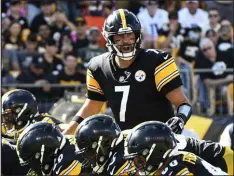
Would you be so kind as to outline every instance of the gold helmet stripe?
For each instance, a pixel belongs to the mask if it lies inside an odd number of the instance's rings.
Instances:
[[[119,11],[122,23],[123,27],[123,28],[127,28],[127,25],[124,11],[123,9],[119,9]]]

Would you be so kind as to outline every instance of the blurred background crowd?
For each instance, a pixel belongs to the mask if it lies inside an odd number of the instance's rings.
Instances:
[[[141,22],[144,29],[143,48],[150,48],[161,49],[171,53],[175,58],[177,64],[181,71],[181,77],[184,84],[184,90],[192,103],[194,114],[203,114],[210,116],[217,114],[226,115],[233,115],[233,68],[234,64],[233,47],[233,0],[220,1],[218,0],[209,1],[199,0],[201,1],[191,0],[187,1],[173,0],[159,0],[155,1],[133,0],[126,1],[110,0],[103,1],[99,0],[88,1],[84,0],[61,0],[57,1],[49,0],[42,0],[38,1],[32,0],[23,1],[17,0],[1,0],[1,47],[2,55],[1,59],[2,63],[2,93],[13,88],[23,88],[31,91],[37,98],[41,112],[47,112],[52,106],[56,102],[62,97],[66,91],[81,91],[78,85],[85,85],[87,64],[92,57],[99,55],[107,51],[104,38],[102,36],[102,27],[106,17],[114,10],[120,8],[125,8],[136,14]]]

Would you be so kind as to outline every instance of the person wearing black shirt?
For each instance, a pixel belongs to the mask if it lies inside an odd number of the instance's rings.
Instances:
[[[38,31],[40,25],[45,23],[50,24],[53,13],[53,6],[55,2],[54,0],[44,0],[42,1],[41,2],[41,7],[42,13],[34,17],[33,22],[32,20],[31,26],[30,28],[33,33],[39,32]]]
[[[79,18],[76,18],[75,25],[77,29],[76,39],[75,46],[78,49],[83,47],[87,47],[89,43],[89,41],[86,34],[87,27],[87,23],[85,19],[81,17],[77,17]]]
[[[68,54],[65,58],[64,63],[65,65],[63,69],[59,71],[53,71],[50,79],[49,79],[51,83],[58,83],[62,85],[72,85],[76,84],[77,85],[84,84],[86,81],[86,75],[82,73],[77,70],[77,62],[76,57],[72,54]],[[66,90],[73,91],[77,89],[74,87],[66,87],[60,89],[61,94],[63,94],[65,89]]]
[[[25,44],[26,44],[26,46],[25,50],[21,50],[17,52],[16,56],[20,67],[21,72],[29,71],[28,70],[30,65],[33,60],[34,57],[38,57],[39,55],[39,53],[37,51],[37,46],[38,44],[37,39],[37,35],[33,34],[30,34]]]
[[[205,38],[201,40],[200,45],[200,52],[198,52],[195,61],[195,68],[202,69],[212,69],[212,72],[204,72],[198,73],[200,77],[201,83],[200,87],[204,82],[205,88],[204,92],[208,87],[210,96],[212,92],[217,92],[219,96],[221,91],[221,90],[227,86],[228,84],[233,82],[233,77],[232,73],[225,72],[227,68],[233,68],[233,60],[234,62],[233,53],[233,49],[231,49],[224,51],[216,50],[216,49],[213,42],[209,39]],[[202,96],[201,102],[205,102],[205,99],[209,99]],[[214,104],[212,102],[216,102],[212,100],[213,101],[210,101],[211,105],[210,107],[214,107],[215,108]],[[203,106],[208,106],[206,102]]]
[[[21,16],[20,12],[21,4],[20,6],[21,2],[17,0],[12,0],[10,3],[10,15],[7,17],[12,21],[16,21],[21,25],[22,29],[28,28],[28,23],[26,18],[22,16]]]

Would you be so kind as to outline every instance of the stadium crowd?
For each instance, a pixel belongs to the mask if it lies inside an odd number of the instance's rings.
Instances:
[[[32,92],[40,103],[39,107],[42,112],[47,112],[56,101],[63,96],[65,90],[74,90],[74,88],[66,88],[50,87],[49,84],[73,85],[74,84],[78,85],[86,82],[86,71],[87,65],[90,59],[107,51],[104,39],[102,35],[102,29],[105,18],[114,10],[120,8],[125,8],[137,15],[144,29],[143,44],[143,48],[152,48],[161,49],[171,53],[176,59],[177,66],[181,69],[181,78],[183,82],[183,87],[186,94],[189,98],[195,110],[199,110],[209,115],[221,112],[225,114],[233,115],[233,76],[232,72],[226,72],[226,69],[233,68],[233,1],[199,1],[193,0],[185,1],[173,0],[143,1],[139,0],[123,1],[81,1],[67,1],[63,0],[59,1],[48,0],[36,1],[5,0],[1,2],[2,12],[2,30],[1,34],[2,54],[2,77],[3,93],[12,88],[9,83],[19,88],[21,87],[16,85],[24,84],[45,85],[42,87],[25,88]],[[197,73],[196,69],[208,69],[212,71],[205,70]]]

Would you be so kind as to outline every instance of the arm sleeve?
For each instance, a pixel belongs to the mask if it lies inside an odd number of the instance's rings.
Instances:
[[[174,59],[171,55],[165,52],[164,52],[159,59],[160,60],[160,64],[157,65],[159,66],[156,66],[154,74],[155,78],[155,82],[157,90],[165,95],[171,91],[181,86],[182,84],[181,77],[180,79],[180,74]]]
[[[102,102],[106,101],[106,99],[102,90],[98,82],[93,75],[92,71],[89,68],[87,71],[86,85],[87,83],[87,95],[86,95],[88,99],[99,101],[104,101]]]
[[[187,136],[186,141],[187,144],[186,147],[182,150],[194,153],[196,155],[197,155],[205,160],[211,164],[222,169],[223,171],[227,172],[232,175],[233,175],[233,152],[229,147],[225,147],[215,142],[202,140],[198,140]]]

